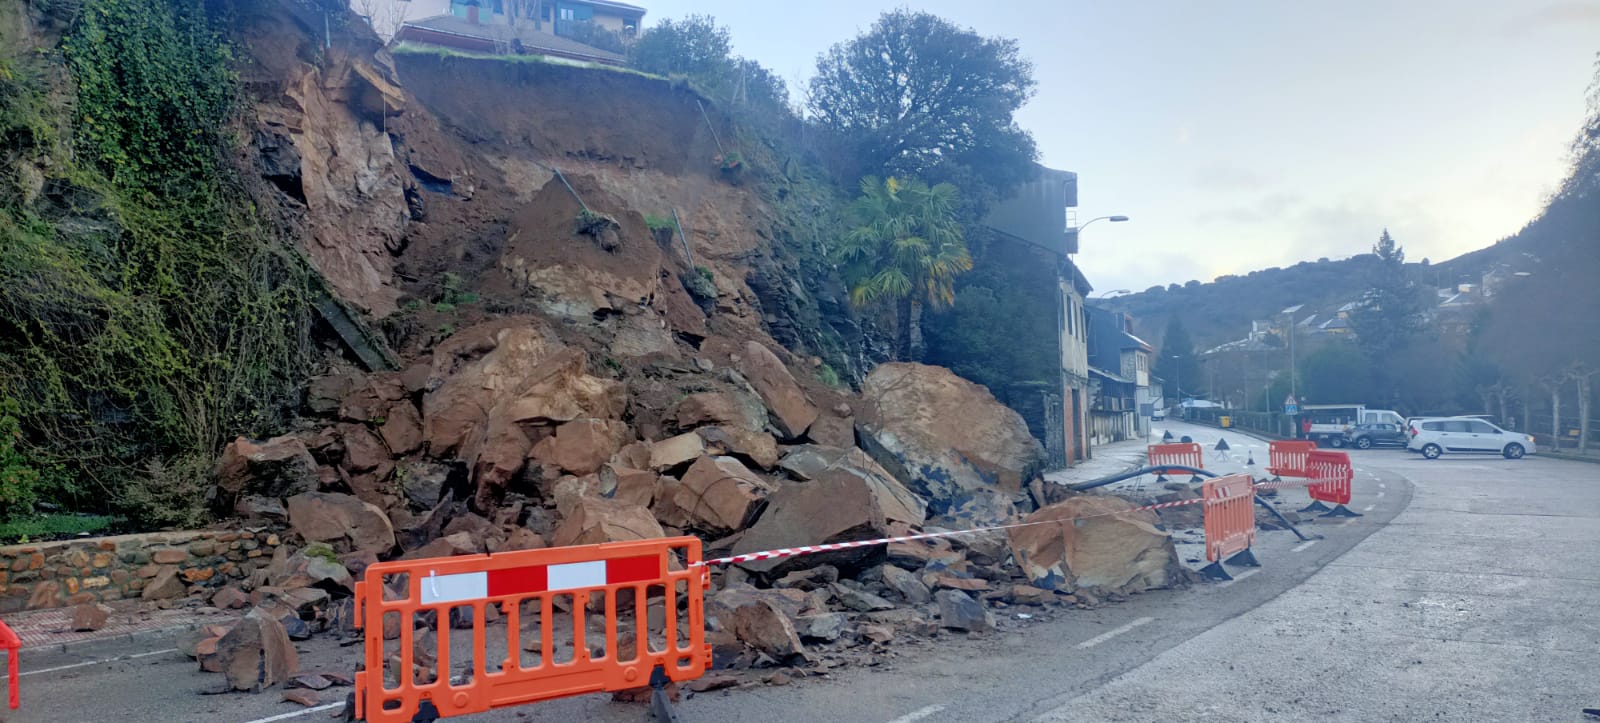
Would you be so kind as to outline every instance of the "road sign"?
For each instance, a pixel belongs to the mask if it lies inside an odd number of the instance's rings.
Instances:
[[[1291,394],[1286,397],[1284,404],[1285,410],[1285,414],[1293,415],[1298,413],[1298,404],[1296,398]]]

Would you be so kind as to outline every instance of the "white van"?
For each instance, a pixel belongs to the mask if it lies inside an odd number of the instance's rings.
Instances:
[[[1469,417],[1452,417],[1448,418],[1426,418],[1411,420],[1407,450],[1420,453],[1428,459],[1436,459],[1446,452],[1499,454],[1508,459],[1518,459],[1537,452],[1533,436],[1508,431],[1481,419]]]

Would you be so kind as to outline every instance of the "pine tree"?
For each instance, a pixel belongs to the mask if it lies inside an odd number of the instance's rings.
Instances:
[[[1155,365],[1155,372],[1166,384],[1167,395],[1178,400],[1180,392],[1186,396],[1193,396],[1203,387],[1202,380],[1203,371],[1192,340],[1180,317],[1175,314],[1170,318],[1162,339],[1159,356]]]

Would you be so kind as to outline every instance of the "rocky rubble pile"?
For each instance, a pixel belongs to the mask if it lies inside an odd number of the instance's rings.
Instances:
[[[783,558],[716,568],[706,611],[717,669],[754,670],[765,683],[884,654],[895,641],[950,633],[977,634],[1016,623],[1011,610],[1096,605],[1100,600],[1184,581],[1170,540],[1150,513],[1104,516],[1133,506],[1115,497],[1072,497],[1047,505],[1035,474],[1042,452],[1018,415],[946,369],[913,364],[883,364],[866,379],[860,399],[805,388],[775,352],[758,343],[708,339],[691,366],[668,361],[627,383],[592,371],[585,351],[561,342],[532,319],[506,318],[458,333],[434,349],[430,358],[397,373],[336,372],[315,380],[306,405],[327,421],[312,430],[261,442],[242,439],[231,445],[219,466],[218,504],[242,519],[282,527],[298,549],[286,545],[253,579],[215,591],[213,606],[252,610],[229,630],[210,630],[187,645],[204,669],[225,673],[231,689],[256,690],[299,678],[291,639],[349,625],[353,579],[376,560],[490,553],[690,534],[704,539],[710,556],[1019,521],[1087,520]],[[444,621],[418,618],[413,673],[429,678]],[[695,684],[704,690],[754,680],[723,674]]]

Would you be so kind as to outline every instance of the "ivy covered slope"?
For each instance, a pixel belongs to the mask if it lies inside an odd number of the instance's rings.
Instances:
[[[244,136],[235,125],[236,87],[222,28],[241,7],[188,0],[54,0],[0,6],[0,517],[15,520],[51,506],[125,514],[144,524],[181,524],[197,520],[213,453],[227,435],[264,432],[282,423],[283,402],[306,357],[308,275],[253,208],[236,152]]]

